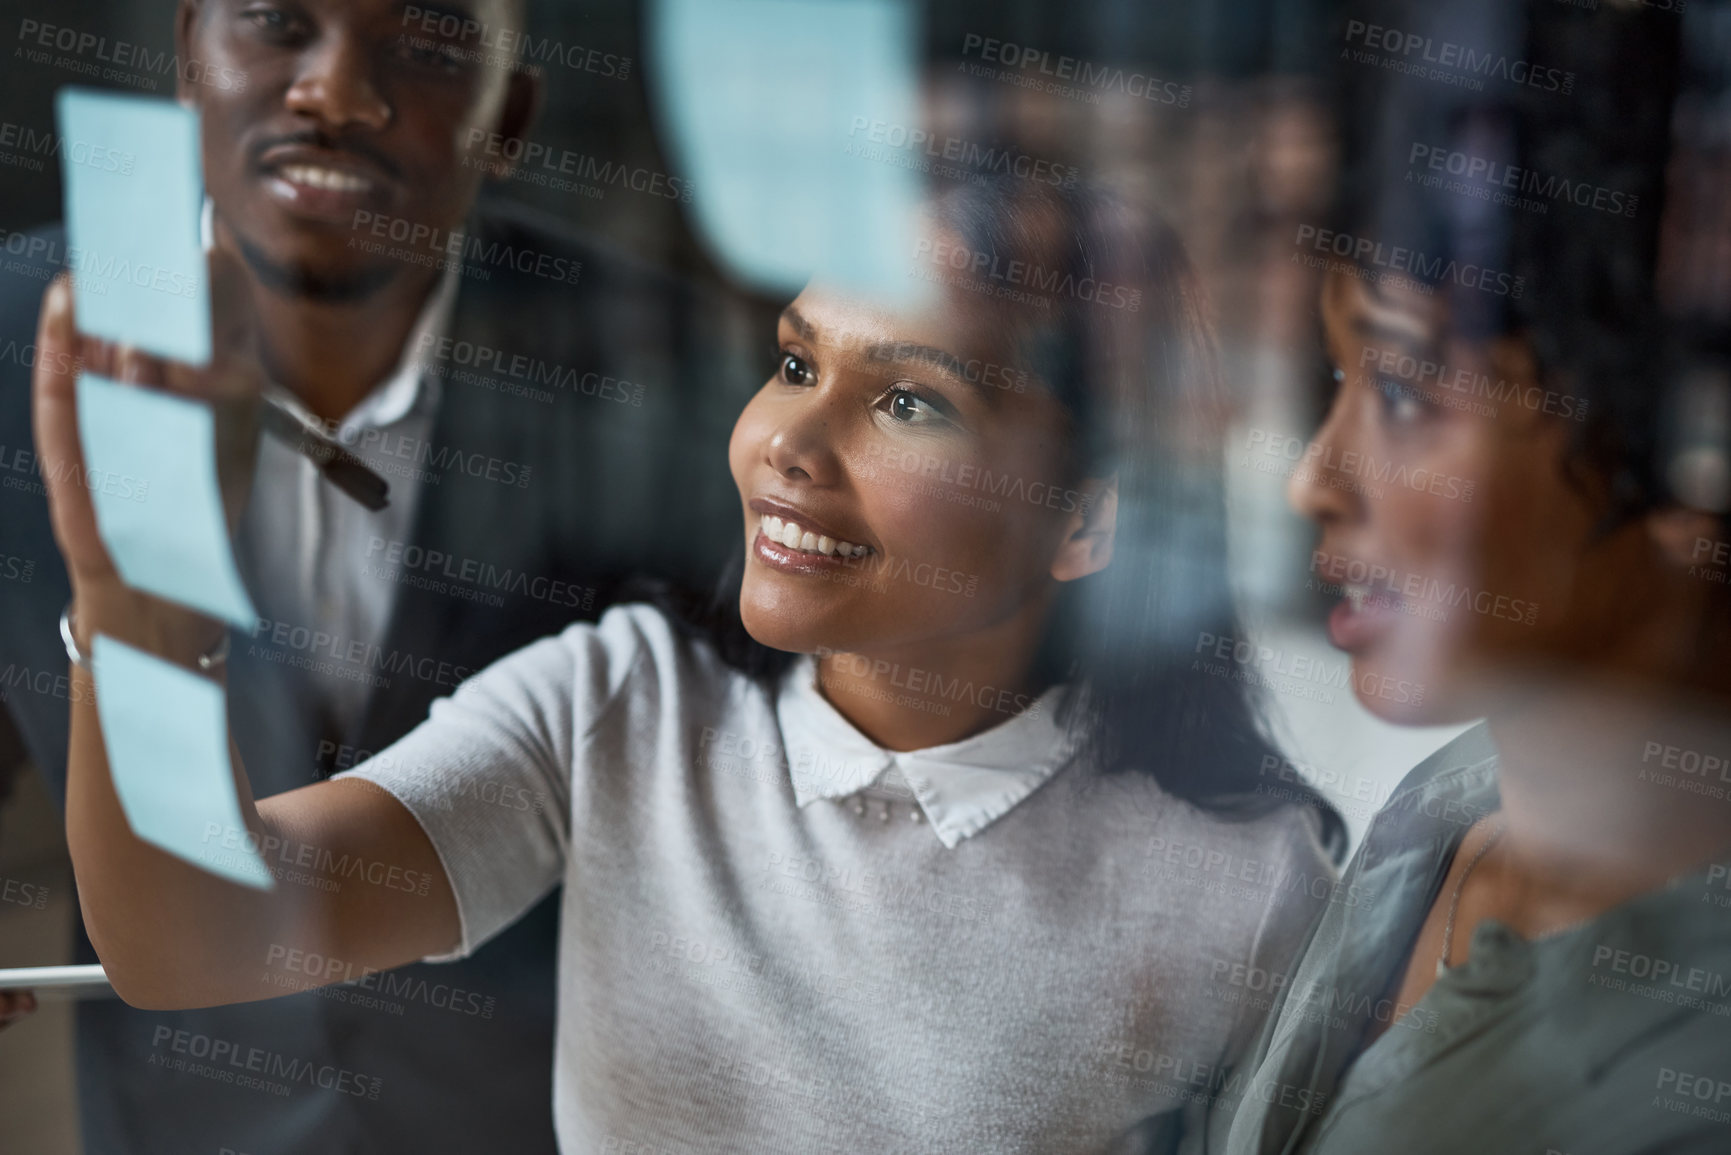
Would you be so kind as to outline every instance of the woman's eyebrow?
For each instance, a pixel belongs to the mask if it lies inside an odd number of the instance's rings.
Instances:
[[[866,346],[863,351],[868,360],[883,362],[916,363],[933,366],[963,381],[968,379],[962,359],[953,353],[933,346],[910,342],[878,342]]]
[[[1395,347],[1421,356],[1428,354],[1434,344],[1427,334],[1360,315],[1351,321],[1351,330],[1373,348]]]
[[[977,386],[982,383],[970,376],[962,358],[952,352],[921,343],[899,341],[873,342],[863,347],[861,352],[867,360],[879,362],[916,363],[934,367],[965,384]],[[820,342],[818,330],[796,307],[790,304],[781,313],[780,318],[803,339],[815,344]],[[982,386],[981,391],[989,398],[994,397],[994,390]]]
[[[788,324],[803,339],[814,342],[817,340],[817,329],[791,304],[780,313],[781,320]]]

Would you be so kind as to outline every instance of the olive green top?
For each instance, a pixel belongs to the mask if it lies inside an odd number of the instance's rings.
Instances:
[[[1467,958],[1443,974],[1416,1005],[1397,1016],[1393,1002],[1417,936],[1467,828],[1499,806],[1495,753],[1486,730],[1479,726],[1416,767],[1374,821],[1341,883],[1364,901],[1330,905],[1292,972],[1262,979],[1270,1014],[1247,1085],[1216,1103],[1210,1146],[1237,1155],[1295,1155],[1547,1153],[1731,1152],[1731,870],[1723,863],[1627,902],[1580,926],[1530,942],[1490,919],[1475,928]],[[1366,1031],[1374,1019],[1394,1024],[1366,1047]]]

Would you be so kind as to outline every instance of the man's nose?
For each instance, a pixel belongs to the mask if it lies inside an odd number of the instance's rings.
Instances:
[[[394,112],[374,81],[370,57],[353,38],[337,35],[307,54],[300,70],[285,99],[290,111],[316,118],[331,128],[361,127],[377,131],[389,126]]]

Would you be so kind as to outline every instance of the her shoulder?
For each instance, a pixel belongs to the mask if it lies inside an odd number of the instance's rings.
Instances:
[[[662,608],[646,603],[627,603],[608,608],[595,623],[574,623],[550,641],[558,647],[560,660],[568,663],[579,694],[603,703],[622,698],[653,699],[662,705],[676,705],[688,699],[722,692],[742,677],[723,663],[712,646],[681,629]]]
[[[1328,832],[1321,813],[1315,806],[1298,801],[1281,801],[1270,804],[1266,798],[1250,797],[1237,804],[1210,805],[1172,798],[1166,809],[1172,830],[1196,843],[1261,866],[1264,871],[1292,871],[1333,877],[1339,872],[1328,844]]]

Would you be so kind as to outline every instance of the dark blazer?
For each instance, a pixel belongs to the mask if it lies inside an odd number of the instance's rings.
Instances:
[[[448,468],[423,486],[409,545],[444,556],[401,569],[391,624],[368,671],[378,679],[357,733],[340,733],[313,708],[293,645],[237,630],[231,644],[228,716],[257,797],[317,781],[409,731],[462,675],[574,620],[595,618],[628,574],[707,582],[740,537],[741,509],[725,463],[728,429],[751,390],[749,334],[715,299],[513,207],[481,208],[438,370],[443,388],[432,445],[529,469],[524,486]],[[91,1152],[210,1153],[552,1152],[551,1093],[557,893],[468,961],[410,967],[355,985],[232,1007],[166,1014],[134,1010],[115,1000],[82,1004],[78,1019],[78,1064],[84,1137]],[[0,693],[56,799],[64,802],[70,682],[56,621],[69,593],[31,451],[28,386],[35,322],[48,274],[64,259],[58,229],[33,258],[0,265],[0,578],[8,556],[32,564],[29,580],[0,581]],[[214,1077],[163,1066],[205,1051],[267,1052],[263,1071],[204,1059]],[[289,1094],[228,1081],[229,1071],[290,1085]],[[514,392],[524,387],[554,394],[549,402]],[[95,958],[80,928],[78,957]]]

